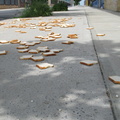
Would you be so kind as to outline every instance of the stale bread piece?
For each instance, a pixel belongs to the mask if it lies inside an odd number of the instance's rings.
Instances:
[[[7,51],[3,50],[4,51],[0,51],[0,55],[6,55],[7,53]]]
[[[21,41],[17,39],[15,40],[11,40],[10,43],[13,44],[17,44],[21,42]]]
[[[72,41],[64,41],[66,42],[62,42],[62,44],[74,44],[74,42]]]
[[[98,34],[95,36],[105,36],[105,34]]]
[[[23,50],[18,50],[19,53],[24,53],[29,51],[29,49],[21,49]]]
[[[62,49],[52,49],[49,51],[56,53],[62,52],[64,50]]]
[[[24,45],[30,46],[34,46],[35,44],[35,42],[26,42],[26,44]]]
[[[9,43],[9,41],[5,40],[0,40],[0,43],[3,44]]]
[[[47,39],[43,39],[40,41],[44,42],[53,41],[57,40],[54,38],[49,38]]]
[[[25,31],[20,31],[20,33],[28,33]]]
[[[91,66],[98,63],[98,61],[90,60],[83,60],[85,61],[81,61],[80,63],[88,66]]]
[[[32,60],[36,62],[39,61],[43,61],[44,59],[44,57],[42,56],[35,56],[31,57],[31,61]]]
[[[116,84],[120,84],[120,76],[109,76],[109,80],[113,81],[112,82]]]
[[[42,64],[38,64],[35,66],[41,69],[45,69],[50,67],[54,67],[54,65],[49,63],[40,63]]]
[[[43,38],[43,36],[35,36],[35,38]]]
[[[36,44],[40,44],[41,43],[40,40],[35,40],[34,43]]]
[[[39,47],[38,46],[37,51],[42,52],[49,52],[50,51],[47,46],[42,46],[44,47]]]
[[[93,27],[87,27],[86,29],[90,30],[95,28]]]
[[[67,37],[72,39],[77,38],[78,38],[78,35],[76,34],[69,34]]]
[[[29,53],[34,54],[38,54],[38,51],[33,49],[32,49],[28,51]]]
[[[23,41],[23,42],[18,43],[21,45],[25,45],[27,43]]]
[[[28,46],[20,46],[16,47],[16,49],[26,49],[30,47]]]
[[[27,60],[32,59],[30,58],[34,55],[23,55],[25,56],[21,56],[20,59],[21,60]]]
[[[52,56],[57,55],[53,52],[47,52],[45,53],[41,53],[45,56]]]

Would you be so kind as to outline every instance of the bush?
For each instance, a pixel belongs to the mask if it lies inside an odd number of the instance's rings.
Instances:
[[[52,9],[54,11],[67,11],[68,9],[68,7],[66,3],[62,1],[60,1],[60,2],[54,5]]]
[[[44,16],[48,16],[52,15],[52,10],[51,9],[47,4],[40,1],[36,1],[32,2],[32,3],[29,7],[24,10],[21,17],[33,17]]]

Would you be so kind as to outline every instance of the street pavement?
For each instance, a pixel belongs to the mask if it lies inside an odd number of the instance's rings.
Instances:
[[[85,10],[88,21],[89,26],[92,26],[96,29],[91,30],[92,37],[95,49],[100,63],[100,67],[102,71],[103,76],[107,90],[107,93],[111,100],[112,107],[114,114],[116,120],[120,120],[120,85],[114,84],[108,80],[108,76],[120,76],[120,12],[114,12],[106,10],[98,9],[87,7],[85,7]],[[107,34],[103,37],[97,37],[96,34],[98,33]]]
[[[31,60],[20,60],[19,57],[29,53],[18,53],[16,47],[20,45],[16,44],[0,44],[0,50],[4,50],[8,51],[7,55],[1,55],[0,58],[0,120],[65,120],[116,120],[114,109],[111,105],[111,99],[108,95],[110,92],[108,88],[107,83],[111,85],[114,89],[119,89],[119,86],[112,83],[107,79],[108,74],[105,79],[103,72],[109,72],[109,75],[115,75],[112,73],[110,74],[111,70],[111,64],[105,63],[104,59],[109,59],[110,55],[104,56],[104,52],[102,59],[99,55],[95,46],[97,42],[98,49],[104,49],[98,44],[103,45],[103,43],[97,41],[102,41],[109,36],[112,40],[112,35],[110,31],[113,29],[112,24],[108,25],[108,27],[112,26],[112,29],[106,29],[106,31],[100,29],[100,26],[105,26],[105,21],[101,22],[98,28],[97,22],[99,22],[101,16],[103,21],[102,13],[105,13],[105,17],[109,14],[112,21],[112,15],[112,14],[107,12],[87,7],[81,7],[77,6],[75,7],[70,7],[69,11],[63,12],[54,12],[52,17],[43,17],[33,18],[25,22],[20,21],[17,19],[16,24],[20,24],[31,23],[38,24],[38,22],[44,21],[48,22],[54,19],[73,18],[66,22],[77,26],[68,28],[53,27],[51,31],[47,32],[43,31],[40,31],[38,25],[36,29],[24,28],[5,28],[9,26],[14,23],[14,19],[7,19],[0,22],[5,22],[8,24],[0,26],[0,40],[8,40],[8,41],[16,39],[23,41],[31,41],[40,40],[34,37],[39,35],[46,36],[49,32],[61,33],[62,37],[55,41],[43,42],[40,44],[30,47],[30,49],[35,49],[39,46],[47,46],[51,49],[56,48],[60,48],[65,51],[58,53],[54,56],[45,57],[45,60],[40,62],[35,62]],[[71,39],[67,38],[67,34],[78,34],[78,39],[72,39],[75,43],[70,45],[61,44],[61,42]],[[80,60],[97,60],[101,63],[91,66],[87,66],[80,64]],[[36,64],[43,63],[46,62],[54,64],[54,67],[42,70],[36,67]],[[119,41],[115,42],[109,41],[110,42],[105,41],[106,45],[114,45],[119,51],[118,44]],[[94,38],[98,32],[106,33],[106,36],[95,39]],[[103,71],[101,66],[103,62],[106,67],[107,71]],[[94,30],[88,30],[85,28],[92,25],[94,28]],[[20,30],[28,32],[23,34],[15,31],[16,30]],[[116,25],[114,29],[118,30],[120,28]],[[115,54],[115,55],[120,54],[116,50]],[[114,31],[113,35],[118,35]],[[120,16],[113,15],[115,18]],[[96,14],[96,10],[100,14]],[[99,17],[96,19],[95,15]],[[107,17],[106,22],[108,23]],[[112,49],[112,47],[109,48]]]

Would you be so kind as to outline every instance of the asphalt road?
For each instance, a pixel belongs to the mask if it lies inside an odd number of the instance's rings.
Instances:
[[[29,60],[20,60],[19,57],[29,53],[18,53],[16,47],[20,45],[16,44],[5,44],[0,45],[0,50],[4,50],[9,51],[7,55],[1,55],[0,58],[0,120],[63,120],[114,120],[113,115],[110,104],[109,99],[106,93],[106,90],[102,75],[98,64],[91,66],[87,66],[80,64],[80,60],[97,60],[96,54],[93,45],[93,43],[90,31],[85,28],[88,27],[88,22],[85,13],[84,7],[72,7],[66,12],[55,12],[52,17],[40,17],[36,19],[29,20],[24,22],[17,20],[16,24],[34,23],[38,25],[38,22],[46,21],[46,22],[50,21],[54,19],[73,18],[66,23],[73,23],[77,25],[74,27],[67,28],[53,27],[51,32],[59,33],[63,36],[55,41],[45,42],[40,42],[42,43],[37,45],[29,47],[31,49],[35,49],[39,46],[47,46],[51,49],[56,48],[60,48],[65,50],[55,56],[45,57],[45,60],[40,62],[36,62]],[[21,41],[29,41],[40,40],[34,37],[40,35],[45,36],[50,32],[39,31],[39,26],[35,29],[25,28],[8,28],[4,27],[13,24],[13,20],[9,19],[0,22],[6,22],[7,24],[0,27],[0,40],[12,40],[17,39]],[[41,70],[36,67],[36,64],[46,62],[54,64],[54,67],[49,69]],[[72,40],[67,37],[68,34],[78,34],[78,39],[72,39],[74,42],[74,44],[68,45],[61,44],[64,40]],[[15,30],[22,30],[28,32],[23,34],[15,32]]]

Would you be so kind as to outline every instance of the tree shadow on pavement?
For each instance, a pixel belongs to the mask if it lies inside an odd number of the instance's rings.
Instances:
[[[35,65],[38,63],[28,60],[19,60],[19,58],[22,54],[18,53],[15,49],[17,45],[1,45],[1,49],[4,48],[9,49],[9,55],[1,56],[0,83],[0,102],[1,110],[0,114],[3,119],[11,118],[12,120],[16,119],[23,120],[32,120],[37,119],[35,120],[60,119],[68,119],[73,120],[71,119],[78,120],[76,119],[84,120],[82,119],[89,120],[97,119],[104,120],[102,119],[108,120],[112,119],[112,114],[110,111],[108,99],[106,95],[104,86],[98,64],[90,67],[86,66],[80,64],[80,60],[88,59],[92,59],[96,60],[96,57],[92,47],[92,43],[87,42],[83,43],[76,42],[72,45],[62,45],[61,40],[54,42],[50,42],[44,43],[49,45],[50,48],[63,48],[64,50],[63,52],[59,53],[55,56],[45,57],[45,62],[53,63],[55,67],[43,70],[38,69]],[[42,62],[37,62],[40,63]]]

